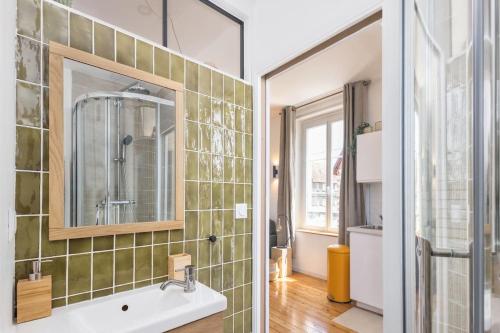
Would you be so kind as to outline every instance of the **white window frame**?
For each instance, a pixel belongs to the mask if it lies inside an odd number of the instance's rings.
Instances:
[[[337,105],[322,109],[312,113],[308,111],[306,116],[301,117],[297,113],[296,128],[297,132],[296,145],[296,164],[297,194],[296,198],[297,206],[297,231],[304,231],[324,233],[338,235],[338,228],[331,228],[331,178],[330,171],[332,167],[331,154],[331,123],[343,120],[343,110],[342,105]],[[306,219],[307,209],[306,204],[307,200],[306,195],[306,159],[307,153],[306,132],[308,128],[319,126],[325,124],[327,125],[327,161],[326,166],[327,170],[327,207],[326,211],[327,219],[324,227],[316,227],[306,225]]]

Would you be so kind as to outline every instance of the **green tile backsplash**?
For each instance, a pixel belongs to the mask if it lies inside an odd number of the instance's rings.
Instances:
[[[185,252],[190,253],[197,268],[197,279],[228,297],[228,309],[225,313],[224,324],[227,332],[250,332],[252,313],[252,183],[253,135],[252,89],[250,85],[175,54],[161,46],[139,39],[111,26],[74,12],[69,8],[49,0],[18,0],[16,66],[17,75],[16,132],[17,137],[16,158],[16,205],[18,229],[16,235],[15,263],[16,279],[26,278],[31,266],[31,261],[37,259],[50,260],[42,264],[42,272],[53,276],[53,306],[58,307],[153,284],[167,279],[168,255]],[[48,241],[48,181],[50,173],[48,162],[48,106],[48,41],[54,41],[173,80],[185,84],[185,191],[186,195],[185,230],[166,231],[55,241]],[[234,219],[235,203],[249,203],[248,219]],[[208,242],[207,237],[214,233],[218,238],[215,243]]]

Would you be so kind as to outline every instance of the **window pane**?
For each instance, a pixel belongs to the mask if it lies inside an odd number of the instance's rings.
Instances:
[[[309,128],[306,132],[306,150],[307,154],[306,159],[306,221],[305,225],[311,227],[326,227],[327,198],[326,169],[327,148],[326,143],[327,128],[325,123],[325,125]]]
[[[168,47],[183,54],[203,62],[206,64],[240,78],[240,24],[222,14],[198,0],[168,0],[167,10],[168,14],[168,19],[167,38]]]
[[[330,124],[331,128],[331,164],[332,168],[331,177],[331,219],[329,228],[334,229],[338,229],[339,224],[339,209],[340,187],[342,168],[343,138],[344,140],[343,121],[338,121]]]

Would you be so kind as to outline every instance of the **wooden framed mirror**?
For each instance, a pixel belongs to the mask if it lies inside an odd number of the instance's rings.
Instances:
[[[183,119],[183,85],[179,83],[94,55],[52,42],[49,46],[49,63],[50,97],[49,116],[49,166],[50,170],[49,191],[49,240],[55,240],[184,228],[184,142]]]

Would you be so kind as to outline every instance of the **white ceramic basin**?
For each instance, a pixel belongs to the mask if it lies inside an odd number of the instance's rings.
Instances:
[[[22,333],[42,332],[59,333],[108,333],[112,332],[129,333],[155,333],[164,332],[225,310],[227,306],[227,298],[202,284],[197,282],[195,293],[185,293],[181,287],[169,286],[165,291],[161,291],[158,285],[138,289],[72,305],[67,307],[54,309],[51,317],[17,325],[17,332]]]

